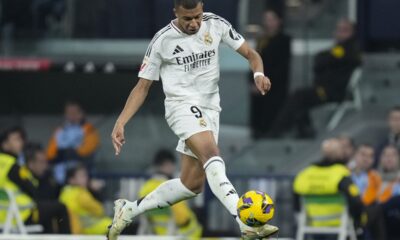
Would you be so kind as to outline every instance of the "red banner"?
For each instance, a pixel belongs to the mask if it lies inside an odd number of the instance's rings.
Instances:
[[[46,71],[50,69],[51,65],[51,61],[48,59],[27,59],[9,58],[11,59],[4,58],[0,58],[0,71]]]

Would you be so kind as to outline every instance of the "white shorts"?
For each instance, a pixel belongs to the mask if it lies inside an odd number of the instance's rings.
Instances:
[[[179,138],[178,144],[176,150],[184,154],[197,158],[185,144],[185,140],[186,140],[195,134],[205,131],[212,131],[216,142],[218,142],[219,124],[219,116],[220,112],[212,109],[201,107],[186,103],[180,103],[178,104],[168,104],[166,111],[165,117],[169,126],[172,130]]]

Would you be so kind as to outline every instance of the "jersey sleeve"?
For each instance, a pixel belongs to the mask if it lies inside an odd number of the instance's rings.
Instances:
[[[159,41],[157,41],[157,36],[155,36],[148,46],[146,53],[139,71],[138,77],[141,78],[149,80],[153,80],[158,81],[160,77],[160,69],[162,61],[161,62],[160,50]]]
[[[245,42],[245,40],[241,34],[237,33],[233,26],[226,20],[222,18],[220,18],[220,24],[222,31],[222,42],[226,43],[229,46],[233,49],[236,50]]]

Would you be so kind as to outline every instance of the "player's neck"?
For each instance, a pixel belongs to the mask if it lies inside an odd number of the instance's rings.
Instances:
[[[175,18],[172,22],[173,25],[181,31],[181,32],[186,34],[184,30],[178,22],[177,18],[176,20]]]

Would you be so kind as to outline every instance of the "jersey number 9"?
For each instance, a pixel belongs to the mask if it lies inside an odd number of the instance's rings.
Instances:
[[[192,113],[194,113],[196,118],[202,118],[202,113],[198,107],[194,106],[193,105],[190,109]]]

